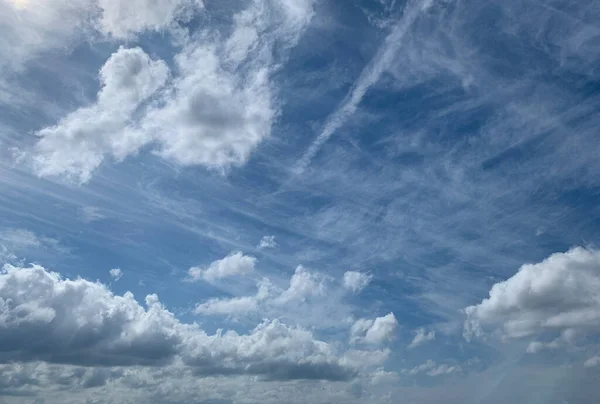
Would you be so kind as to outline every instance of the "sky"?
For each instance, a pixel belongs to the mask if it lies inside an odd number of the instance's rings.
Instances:
[[[600,395],[600,46],[600,3],[594,0],[161,0],[0,0],[0,403],[31,403],[364,404],[594,403]]]

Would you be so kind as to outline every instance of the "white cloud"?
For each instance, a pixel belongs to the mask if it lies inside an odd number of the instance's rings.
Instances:
[[[209,282],[213,282],[220,279],[237,275],[246,275],[254,271],[257,260],[255,257],[245,255],[241,252],[233,252],[222,259],[214,261],[206,268],[198,267],[193,267],[188,270],[189,281],[205,280]]]
[[[99,95],[97,104],[77,110],[59,122],[57,126],[43,129],[38,133],[42,137],[35,150],[35,166],[40,176],[64,176],[75,181],[86,182],[108,154],[119,160],[136,153],[145,145],[153,144],[155,153],[180,165],[200,165],[223,172],[231,167],[243,165],[260,142],[270,136],[272,124],[278,115],[278,106],[274,103],[275,93],[269,78],[281,66],[289,49],[294,46],[312,15],[313,1],[278,0],[274,1],[254,0],[243,10],[235,15],[231,35],[222,42],[218,36],[206,32],[189,42],[175,58],[176,75],[154,104],[141,113],[133,114],[166,80],[168,70],[162,61],[150,62],[147,57],[140,70],[124,69],[102,76],[103,81],[116,75],[115,80],[122,80],[126,88],[125,95],[139,95],[121,105],[123,95],[120,86],[113,88],[108,82]],[[191,10],[198,2],[183,0],[162,2],[150,11],[141,6],[149,0],[117,3],[106,0],[102,27],[117,36],[127,36],[130,32],[165,26],[181,10]],[[150,78],[152,92],[144,93],[139,80],[126,81],[133,76]]]
[[[170,71],[162,60],[153,60],[140,48],[128,49],[121,47],[108,60],[100,70],[100,79],[102,87],[98,94],[96,104],[79,109],[62,119],[56,126],[44,128],[36,134],[41,138],[36,145],[33,160],[35,171],[42,176],[56,176],[63,175],[74,181],[85,182],[90,178],[92,171],[100,165],[107,153],[117,159],[122,159],[146,143],[146,139],[138,137],[137,133],[127,130],[131,115],[166,82]]]
[[[111,277],[115,282],[118,281],[122,277],[123,273],[121,269],[119,268],[112,268],[114,269],[110,269],[109,273]]]
[[[351,336],[351,342],[354,343],[380,344],[384,342],[393,340],[398,324],[396,317],[392,312],[382,317],[378,317],[374,320],[368,319],[360,319],[355,322],[351,328],[350,332]]]
[[[495,284],[490,291],[489,296],[480,303],[465,309],[467,317],[463,334],[468,338],[485,336],[487,331],[496,332],[506,338],[520,338],[529,337],[542,332],[567,332],[567,335],[578,330],[596,329],[600,324],[600,251],[577,247],[565,253],[555,253],[540,263],[523,265],[516,274],[507,280]]]
[[[303,301],[312,296],[323,296],[326,292],[326,282],[327,278],[320,274],[311,272],[299,264],[290,280],[289,286],[277,299],[277,303],[286,303],[292,301]]]
[[[460,366],[451,366],[446,364],[442,364],[438,365],[435,361],[429,360],[426,362],[411,369],[406,369],[402,370],[402,373],[410,375],[417,375],[423,373],[429,376],[435,377],[437,376],[446,375],[457,372],[460,372],[461,370]]]
[[[113,366],[154,365],[170,363],[179,358],[199,376],[243,374],[255,375],[270,379],[320,379],[341,380],[351,378],[358,369],[347,364],[332,345],[315,339],[311,332],[297,327],[290,327],[278,321],[264,321],[246,335],[230,331],[209,336],[195,324],[184,324],[164,308],[156,295],[148,295],[145,300],[147,307],[141,307],[129,292],[122,296],[113,295],[106,286],[81,279],[69,280],[36,265],[26,268],[6,265],[0,273],[0,331],[3,345],[0,362],[14,361],[29,362],[40,359],[46,362],[91,366]]]
[[[584,362],[584,366],[587,368],[590,368],[600,366],[600,356],[595,356],[588,359]]]
[[[197,305],[194,311],[197,314],[222,315],[233,315],[247,313],[257,311],[259,304],[272,295],[272,285],[269,279],[265,278],[258,283],[258,290],[256,295],[230,298],[229,299],[217,298],[210,299],[206,302]]]
[[[162,31],[170,28],[175,21],[180,20],[185,21],[189,20],[194,13],[203,8],[203,4],[201,0],[163,0],[159,1],[149,0],[99,0],[98,3],[102,11],[99,23],[100,30],[105,33],[123,39],[130,38],[132,35],[146,31]]]
[[[434,331],[426,332],[425,328],[420,328],[415,331],[415,336],[412,341],[407,348],[411,349],[416,347],[428,341],[430,341],[435,340],[436,332]]]
[[[275,240],[275,236],[263,236],[259,243],[258,248],[262,249],[271,248],[276,248],[278,245],[276,241]]]
[[[343,286],[347,289],[355,293],[357,293],[364,289],[372,280],[372,275],[356,271],[348,271],[344,273],[343,282]]]

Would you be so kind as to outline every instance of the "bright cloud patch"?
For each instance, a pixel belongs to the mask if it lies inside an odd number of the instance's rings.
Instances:
[[[34,167],[40,176],[54,176],[63,175],[77,182],[85,182],[90,179],[91,174],[102,162],[106,153],[120,160],[146,143],[146,139],[127,129],[131,115],[166,82],[170,71],[163,61],[154,61],[140,48],[121,48],[108,59],[100,71],[101,90],[98,94],[96,104],[77,110],[61,120],[56,126],[45,128],[37,133],[40,139],[35,148]]]
[[[487,331],[496,332],[507,338],[517,338],[530,337],[541,332],[558,332],[597,329],[600,325],[600,251],[582,248],[574,248],[565,253],[555,253],[540,263],[523,265],[515,275],[507,280],[494,285],[490,291],[489,296],[480,303],[465,309],[467,319],[465,323],[464,334],[466,338],[483,336]]]
[[[188,270],[189,280],[193,281],[204,280],[211,282],[224,278],[239,275],[245,275],[250,273],[254,270],[257,260],[255,257],[245,255],[240,252],[233,252],[224,258],[219,260],[213,261],[207,268],[197,267],[193,267]]]
[[[258,248],[262,249],[273,248],[277,247],[278,244],[275,240],[275,236],[263,236],[259,243]]]
[[[398,324],[396,317],[392,312],[382,317],[378,317],[374,320],[368,319],[360,319],[355,322],[351,329],[351,342],[357,343],[380,344],[384,342],[393,340]]]
[[[123,274],[121,269],[119,268],[112,268],[114,269],[110,269],[109,273],[111,277],[114,281],[119,281]]]
[[[140,306],[130,292],[122,296],[113,295],[106,286],[81,279],[68,280],[39,266],[22,268],[6,265],[0,274],[0,335],[3,345],[0,361],[28,361],[41,360],[51,363],[60,363],[90,366],[120,366],[165,364],[179,358],[199,375],[234,374],[249,374],[271,379],[323,379],[338,380],[351,378],[356,369],[346,365],[331,345],[314,339],[310,331],[299,328],[289,327],[278,321],[264,321],[248,334],[241,335],[231,331],[209,336],[196,325],[182,323],[163,307],[156,295],[148,295],[145,300],[146,307]]]
[[[356,271],[347,271],[344,275],[343,280],[343,284],[345,288],[355,293],[359,292],[363,289],[370,283],[372,279],[372,275]]]

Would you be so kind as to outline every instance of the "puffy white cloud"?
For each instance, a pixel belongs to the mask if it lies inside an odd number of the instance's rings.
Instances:
[[[488,331],[497,333],[506,338],[523,338],[546,332],[563,332],[572,333],[578,330],[597,330],[600,325],[600,251],[578,247],[572,249],[565,253],[555,253],[540,263],[523,265],[516,274],[507,280],[493,285],[488,297],[479,304],[465,308],[466,318],[463,335],[468,338],[485,336]]]
[[[99,95],[98,105],[79,109],[64,119],[55,127],[42,129],[38,134],[42,137],[35,150],[36,171],[43,176],[61,175],[80,182],[88,181],[92,172],[108,154],[119,160],[136,153],[145,145],[152,144],[155,152],[164,158],[183,165],[200,165],[223,172],[231,167],[243,165],[261,141],[270,136],[271,127],[279,112],[269,78],[282,64],[288,49],[294,46],[312,14],[313,1],[255,0],[248,3],[248,7],[234,16],[231,36],[221,41],[219,36],[206,33],[189,42],[175,58],[176,75],[157,101],[142,113],[134,114],[141,102],[146,100],[150,94],[136,97],[138,102],[127,102],[124,108],[120,105],[122,93],[119,86],[114,93],[104,88]],[[132,31],[162,27],[182,12],[186,14],[199,2],[190,0],[169,0],[148,9],[141,6],[149,1],[117,2],[105,0],[102,27],[117,36],[126,36]],[[164,84],[167,74],[166,66],[161,62],[153,62],[148,70],[156,70],[152,81],[154,91]],[[133,83],[140,85],[139,80],[128,82],[126,78],[116,74],[115,80],[123,79],[126,87],[134,88]],[[131,69],[124,69],[122,73],[135,74]],[[101,97],[111,102],[102,103]]]
[[[37,134],[40,138],[35,148],[34,167],[38,174],[44,176],[52,176],[63,175],[75,181],[82,182],[89,180],[92,171],[100,165],[107,153],[117,159],[122,159],[142,146],[148,140],[138,137],[134,131],[127,130],[131,115],[161,87],[165,84],[169,74],[168,66],[162,60],[153,60],[140,48],[128,49],[121,47],[108,60],[101,69],[99,75],[102,87],[98,94],[96,104],[79,109],[65,117],[55,126],[42,129]]]
[[[148,31],[161,31],[171,27],[174,22],[178,20],[188,21],[195,12],[203,8],[203,4],[201,0],[163,0],[159,1],[151,0],[99,0],[98,5],[102,11],[99,23],[100,30],[105,33],[118,38],[128,38],[137,33]]]
[[[423,373],[429,376],[435,377],[436,376],[447,375],[452,373],[459,372],[462,370],[460,366],[451,366],[447,364],[442,364],[438,365],[435,361],[429,360],[428,361],[411,369],[406,369],[402,370],[403,374],[413,375],[417,375]]]
[[[213,282],[220,279],[237,275],[245,275],[253,272],[257,261],[255,257],[245,255],[241,252],[233,252],[222,259],[213,261],[207,268],[197,267],[193,267],[188,270],[189,281],[205,280],[209,282]]]
[[[167,364],[178,358],[198,375],[217,375],[248,374],[270,379],[318,379],[341,380],[351,378],[358,370],[347,363],[332,345],[315,339],[310,331],[296,327],[290,327],[278,321],[265,321],[244,336],[231,331],[208,335],[195,324],[184,324],[162,306],[156,295],[147,295],[145,308],[139,305],[130,292],[120,296],[113,295],[104,285],[81,279],[64,279],[40,266],[22,268],[6,265],[0,274],[0,338],[3,342],[0,362],[26,362],[39,361],[89,366],[122,366]]]
[[[321,274],[308,271],[307,269],[300,265],[296,269],[290,280],[289,287],[279,296],[277,298],[277,303],[286,303],[292,301],[303,301],[312,296],[323,296],[327,289],[326,284],[327,278]]]
[[[368,319],[360,319],[355,322],[351,328],[350,332],[351,336],[351,342],[355,343],[380,344],[386,341],[390,341],[395,337],[395,333],[398,325],[397,319],[393,313],[390,313],[382,317],[378,317],[374,320]]]
[[[116,281],[120,280],[123,274],[122,270],[119,268],[112,268],[114,269],[110,269],[109,272],[111,278]]]
[[[277,242],[275,240],[275,236],[263,236],[259,243],[258,248],[263,249],[270,248],[274,248],[278,246]]]
[[[344,287],[349,290],[355,293],[359,292],[367,286],[371,282],[372,278],[371,274],[364,273],[356,271],[348,271],[344,273],[343,282]]]
[[[436,332],[434,331],[426,332],[425,328],[420,328],[415,331],[415,336],[411,342],[408,347],[410,349],[414,348],[428,341],[430,341],[435,340]]]

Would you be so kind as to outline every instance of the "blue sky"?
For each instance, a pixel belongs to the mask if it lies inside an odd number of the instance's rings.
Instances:
[[[0,213],[0,401],[10,403],[282,403],[506,403],[591,403],[600,394],[596,381],[600,373],[600,143],[599,139],[600,7],[595,1],[328,0],[0,0]]]

